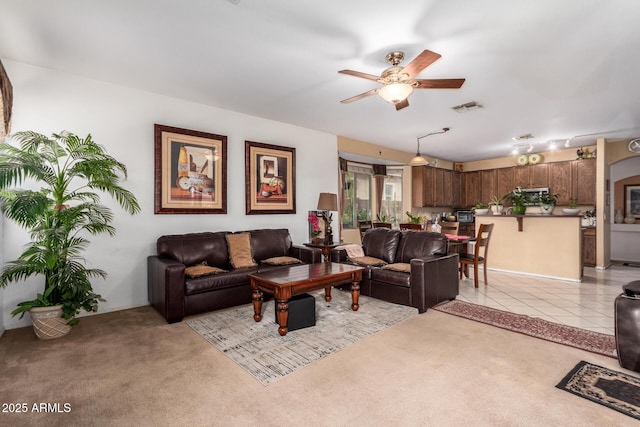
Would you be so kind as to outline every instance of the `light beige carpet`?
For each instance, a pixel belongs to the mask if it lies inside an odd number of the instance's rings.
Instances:
[[[432,426],[629,426],[629,417],[554,387],[580,360],[623,372],[615,359],[508,331],[432,310],[405,320],[297,371],[266,387],[198,335],[184,322],[169,325],[151,306],[85,317],[66,338],[48,342],[38,341],[30,328],[8,330],[0,339],[0,397],[2,402],[24,402],[28,404],[47,402],[69,403],[72,411],[65,413],[0,413],[0,425],[15,426],[301,426],[378,426],[383,425]]]
[[[253,305],[249,304],[215,312],[186,321],[190,327],[215,347],[241,366],[263,384],[267,385],[329,355],[399,322],[419,313],[417,309],[390,303],[364,296],[359,298],[360,309],[356,311],[351,310],[351,292],[333,289],[331,302],[324,301],[324,290],[310,293],[316,299],[316,326],[290,331],[284,336],[280,336],[275,318],[274,300],[266,301],[263,305],[263,319],[257,323],[253,318]]]

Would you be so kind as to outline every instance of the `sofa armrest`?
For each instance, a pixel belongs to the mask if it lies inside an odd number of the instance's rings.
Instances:
[[[422,258],[416,258],[411,260],[411,291],[412,305],[418,308],[421,313],[443,301],[455,299],[459,292],[459,281],[458,277],[459,255],[456,253],[452,253],[442,256],[429,256]]]
[[[162,258],[154,255],[147,258],[148,268],[148,301],[164,316],[168,323],[173,323],[181,321],[184,316],[184,294],[185,286],[184,277],[185,265],[171,258]]]
[[[299,245],[292,245],[290,249],[290,256],[297,258],[306,263],[310,264],[321,263],[323,262],[323,258],[321,250],[316,248],[310,248],[305,246]]]
[[[348,260],[348,256],[346,250],[342,249],[332,249],[330,252],[330,258],[331,262],[346,263]]]

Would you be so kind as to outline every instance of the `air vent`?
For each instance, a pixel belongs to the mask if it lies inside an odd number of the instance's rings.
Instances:
[[[452,107],[451,108],[455,111],[459,113],[470,111],[482,108],[484,107],[473,100],[472,102],[470,102]]]
[[[535,137],[531,134],[524,134],[526,135],[515,136],[511,138],[515,141],[523,141],[534,138]]]

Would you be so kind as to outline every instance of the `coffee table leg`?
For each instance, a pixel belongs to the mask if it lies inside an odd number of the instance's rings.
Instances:
[[[352,303],[351,307],[353,311],[357,311],[359,308],[359,301],[360,289],[359,282],[352,282],[351,287]]]
[[[325,300],[326,302],[330,302],[332,300],[331,291],[332,288],[330,287],[326,287],[325,290]]]
[[[279,326],[278,331],[281,336],[285,336],[288,331],[287,323],[288,325],[288,311],[289,307],[288,300],[283,301],[277,301],[276,306],[276,313],[277,319]]]
[[[263,299],[263,292],[258,289],[254,289],[252,294],[252,298],[254,310],[254,319],[256,322],[260,322],[262,318],[262,312],[261,314]]]

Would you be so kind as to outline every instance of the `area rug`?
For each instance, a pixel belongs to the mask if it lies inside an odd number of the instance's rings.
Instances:
[[[566,345],[611,357],[616,358],[615,336],[594,332],[575,327],[564,325],[525,315],[508,312],[462,301],[454,300],[435,306],[435,310],[465,318],[549,341]]]
[[[632,376],[583,361],[574,367],[556,387],[615,410],[629,416],[640,420],[640,378]]]
[[[249,304],[221,311],[186,321],[188,325],[196,332],[255,377],[262,384],[267,385],[308,365],[382,330],[398,323],[418,313],[417,309],[390,303],[360,295],[359,310],[355,312],[351,310],[351,292],[334,289],[332,293],[332,301],[328,303],[324,301],[324,290],[311,293],[316,298],[316,326],[290,331],[283,337],[277,332],[278,326],[275,321],[274,300],[266,301],[263,305],[263,318],[261,322],[253,321],[253,305]]]

